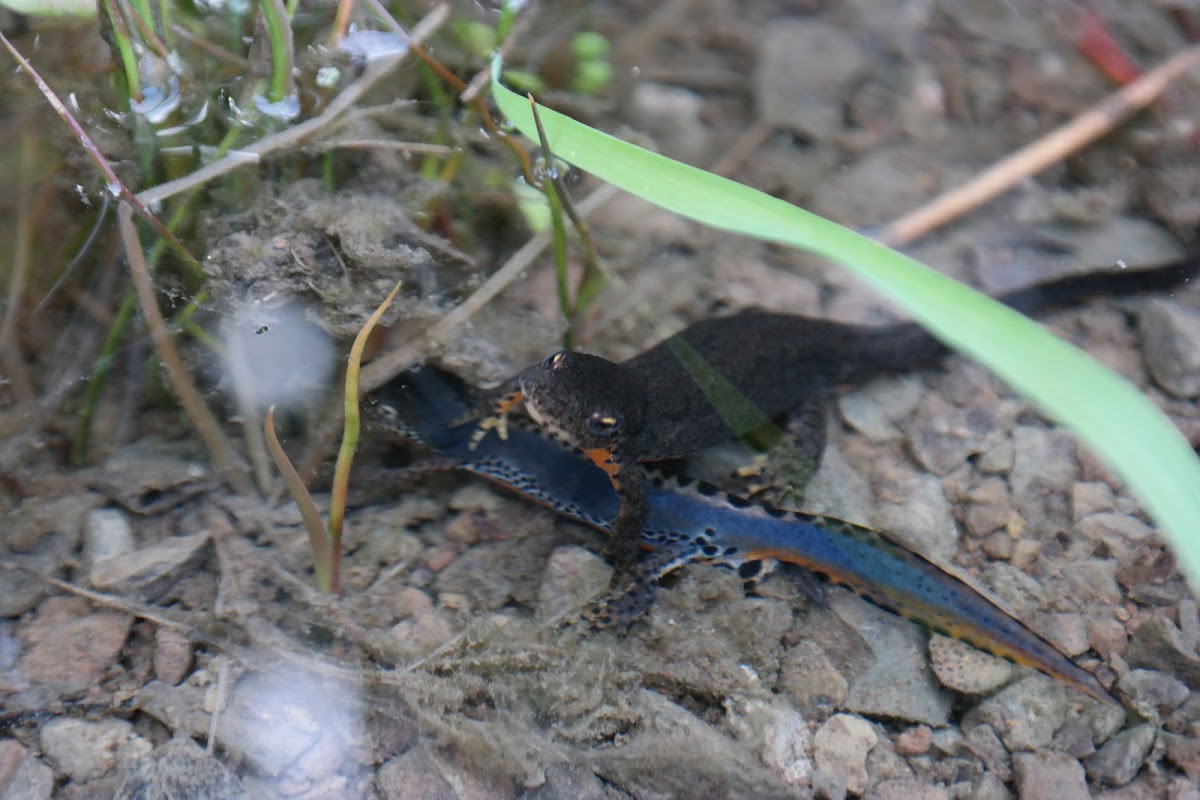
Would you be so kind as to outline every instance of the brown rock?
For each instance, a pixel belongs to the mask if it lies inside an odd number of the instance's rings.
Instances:
[[[84,685],[96,682],[119,655],[132,625],[132,617],[112,612],[98,612],[84,617],[62,621],[53,612],[45,617],[40,613],[31,625],[42,629],[37,632],[37,643],[21,658],[21,671],[30,682],[43,685],[61,683],[73,685]]]

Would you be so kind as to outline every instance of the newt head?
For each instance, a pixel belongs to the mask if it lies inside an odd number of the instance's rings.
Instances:
[[[643,429],[648,400],[639,380],[622,366],[598,356],[561,350],[523,371],[518,377],[527,412],[538,424],[567,442],[586,451],[599,449],[615,452],[632,443]]]

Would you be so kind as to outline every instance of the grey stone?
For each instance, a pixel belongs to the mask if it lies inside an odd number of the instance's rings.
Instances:
[[[108,558],[132,553],[137,547],[132,527],[126,515],[117,508],[100,508],[90,511],[87,515],[83,531],[83,548],[85,564],[89,567]]]
[[[0,786],[0,800],[50,800],[54,787],[54,771],[39,759],[31,755],[27,755],[19,761],[5,783]]]
[[[1073,485],[1071,494],[1073,521],[1077,522],[1083,518],[1098,512],[1111,511],[1114,507],[1116,502],[1113,490],[1108,484],[1101,481],[1078,481]]]
[[[1067,433],[1032,425],[1020,425],[1014,428],[1014,460],[1010,478],[1010,487],[1015,495],[1024,495],[1033,490],[1056,490],[1066,492],[1073,486],[1078,470],[1075,442]]]
[[[155,584],[176,574],[203,558],[203,548],[210,542],[207,533],[183,536],[172,536],[128,554],[114,556],[94,564],[89,573],[89,579],[94,588],[107,590],[116,589],[126,591],[138,589],[151,591]]]
[[[440,594],[458,594],[468,598],[473,609],[486,610],[496,610],[508,602],[512,589],[510,581],[493,568],[499,549],[497,545],[483,544],[469,549],[437,575],[435,586]]]
[[[985,40],[1036,52],[1050,46],[1046,39],[1043,29],[1036,18],[1024,13],[1010,2],[1003,0],[974,0],[968,3],[954,3],[938,4],[939,9],[953,19],[958,26],[972,34]]]
[[[50,534],[39,538],[29,551],[9,554],[5,558],[18,569],[0,569],[0,618],[18,616],[34,608],[46,593],[47,584],[36,576],[57,577],[72,548],[71,541],[66,535]]]
[[[1155,741],[1155,730],[1152,724],[1144,724],[1119,733],[1104,744],[1098,752],[1086,759],[1085,763],[1088,775],[1095,782],[1110,786],[1122,786],[1132,781],[1146,759]]]
[[[794,20],[782,19],[768,26],[760,46],[760,55],[754,82],[757,109],[760,117],[778,126],[800,132],[818,139],[829,139],[842,129],[843,99],[867,63],[861,42],[840,28],[815,20]]]
[[[693,163],[709,158],[713,130],[703,119],[704,99],[694,92],[682,87],[643,81],[638,81],[635,86],[631,97],[630,110],[639,127],[650,132],[663,153],[678,160]]]
[[[439,766],[424,749],[415,748],[387,762],[379,769],[376,779],[376,786],[384,800],[458,800],[458,795],[447,780]]]
[[[869,521],[874,502],[869,484],[849,463],[837,447],[826,447],[820,467],[809,483],[805,493],[804,509],[810,513],[828,516],[849,521]]]
[[[44,754],[75,782],[82,783],[104,776],[120,762],[139,757],[150,752],[151,744],[133,731],[132,724],[123,720],[112,719],[91,721],[68,718],[56,718],[41,728],[41,744]]]
[[[578,800],[612,800],[613,796],[608,792],[604,783],[592,770],[585,765],[562,764],[550,766],[545,769],[545,783],[520,795],[523,800],[560,800],[560,798],[574,798]]]
[[[874,800],[912,800],[917,797],[923,800],[951,800],[952,796],[946,787],[920,780],[916,778],[898,778],[882,781],[872,787],[870,797]],[[980,798],[979,794],[972,793],[971,797],[975,800]]]
[[[2,543],[7,551],[17,553],[30,552],[44,535],[55,533],[67,538],[73,547],[77,545],[87,514],[104,503],[104,497],[88,491],[54,498],[29,498],[23,501],[5,519],[5,535]]]
[[[867,721],[849,714],[837,714],[824,723],[817,731],[813,740],[813,759],[815,771],[840,776],[847,792],[860,796],[866,789],[868,784],[866,764],[867,755],[878,742],[878,736]]]
[[[809,207],[815,212],[848,225],[872,225],[908,211],[928,199],[933,181],[923,183],[911,179],[916,174],[931,177],[942,175],[946,170],[944,162],[939,162],[927,151],[908,145],[882,146],[868,152],[844,170],[821,182],[813,192]],[[828,309],[833,316],[840,310],[835,304]]]
[[[979,650],[966,643],[940,635],[933,635],[929,647],[931,667],[941,684],[959,693],[977,695],[990,693],[1011,680],[1013,675],[1013,667],[1009,662]]]
[[[157,800],[162,797],[177,800],[245,800],[249,795],[239,779],[230,769],[187,738],[178,738],[164,744],[149,753],[134,760],[122,769],[122,780],[114,795],[114,800]]]
[[[916,552],[941,563],[948,563],[957,551],[958,531],[941,480],[935,476],[926,474],[912,477],[902,482],[895,492],[904,501],[880,506],[872,517],[873,528],[888,531],[890,536]]]
[[[1170,675],[1155,670],[1135,669],[1121,676],[1118,682],[1119,689],[1137,702],[1156,709],[1161,713],[1168,712],[1180,706],[1188,697],[1190,692],[1186,684]]]
[[[924,389],[920,376],[907,375],[877,379],[856,390],[845,393],[838,398],[838,408],[844,420],[869,439],[878,442],[900,439],[902,435],[895,423],[911,414],[920,401]]]
[[[1200,395],[1200,312],[1165,299],[1149,299],[1139,306],[1138,323],[1147,365],[1156,382],[1170,393],[1178,397],[1188,398]]]
[[[330,770],[329,763],[348,758],[362,745],[358,719],[358,699],[352,688],[344,684],[326,681],[305,672],[279,672],[249,674],[235,685],[217,733],[218,743],[233,756],[250,761],[260,773],[272,778],[285,777],[291,780],[323,779]],[[311,752],[321,754],[324,765],[309,764],[302,757]]]
[[[1137,628],[1128,646],[1127,659],[1131,666],[1154,669],[1177,677],[1194,690],[1200,688],[1200,657],[1188,645],[1179,629],[1166,617],[1159,615],[1147,620]]]
[[[952,704],[952,695],[938,688],[925,660],[925,634],[917,627],[871,605],[849,593],[839,592],[830,597],[831,610],[860,633],[873,652],[874,662],[851,681],[844,708],[848,711],[870,716],[880,716],[937,726],[946,724]]]
[[[544,620],[561,613],[583,608],[592,600],[597,598],[608,586],[613,570],[601,557],[584,548],[565,545],[554,550],[547,562],[538,594],[538,616]]]
[[[1069,562],[1062,567],[1062,574],[1071,587],[1071,597],[1076,598],[1079,608],[1096,608],[1114,605],[1122,601],[1122,593],[1115,577],[1120,564],[1115,560],[1092,558]]]
[[[811,639],[805,638],[784,652],[780,665],[779,685],[793,705],[805,714],[816,715],[842,706],[848,695],[849,683],[821,646]]]
[[[1106,511],[1091,514],[1078,521],[1074,529],[1077,534],[1097,543],[1102,543],[1114,548],[1125,549],[1132,543],[1140,542],[1152,535],[1153,529],[1145,523],[1134,517],[1116,512]]]
[[[925,396],[914,417],[906,427],[911,449],[918,462],[931,472],[944,476],[963,465],[970,456],[984,451],[998,439],[1000,418],[998,406],[984,405],[967,408],[951,405],[938,393],[930,393]]]
[[[1078,761],[1062,753],[1050,751],[1037,752],[1023,752],[1015,754],[1013,760],[1019,797],[1023,800],[1090,800],[1091,796],[1086,783],[1083,767]]]
[[[1009,474],[1013,469],[1015,457],[1015,444],[1010,438],[1002,438],[993,446],[982,454],[977,460],[976,465],[982,474]]]
[[[996,695],[982,702],[971,714],[991,726],[1000,737],[1009,751],[1041,749],[1050,744],[1056,732],[1066,721],[1068,706],[1065,689],[1045,676],[1030,676],[1008,687]]]

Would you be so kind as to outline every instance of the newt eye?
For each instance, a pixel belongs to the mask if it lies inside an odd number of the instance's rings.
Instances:
[[[564,358],[565,351],[559,351],[547,357],[542,361],[541,366],[544,370],[551,370],[557,368]]]
[[[601,436],[609,436],[618,432],[622,426],[623,418],[618,414],[607,414],[598,412],[591,415],[588,421],[588,425],[592,433]]]

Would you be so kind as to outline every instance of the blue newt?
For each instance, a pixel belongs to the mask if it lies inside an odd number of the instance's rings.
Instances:
[[[636,580],[596,613],[592,620],[603,626],[636,613],[651,601],[657,580],[677,566],[702,560],[731,568],[751,578],[767,559],[798,565],[849,589],[875,605],[919,624],[1055,678],[1101,701],[1115,702],[1096,678],[975,589],[930,561],[864,527],[828,517],[785,511],[722,492],[707,484],[655,476],[646,485],[649,513],[641,534],[641,546],[651,552]],[[479,441],[466,387],[457,377],[428,366],[412,368],[379,391],[367,414],[379,426],[429,447],[448,465],[479,475],[582,523],[608,533],[619,513],[619,502],[605,478],[584,455],[530,426],[513,424],[505,442],[494,436]]]

